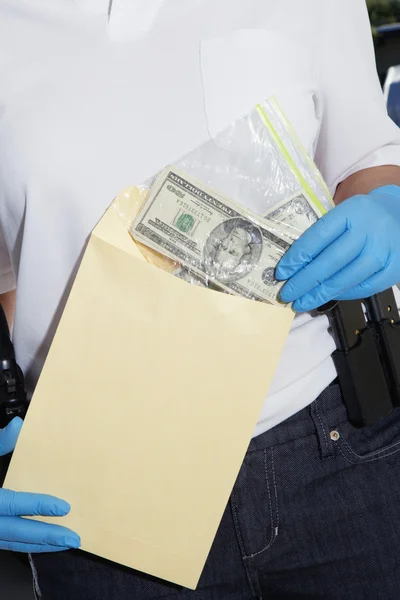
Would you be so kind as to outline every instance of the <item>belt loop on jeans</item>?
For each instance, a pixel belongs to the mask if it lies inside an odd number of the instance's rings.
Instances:
[[[320,448],[321,458],[331,458],[335,455],[334,446],[330,436],[329,427],[325,419],[324,413],[320,406],[319,397],[310,406],[310,414],[313,419]]]

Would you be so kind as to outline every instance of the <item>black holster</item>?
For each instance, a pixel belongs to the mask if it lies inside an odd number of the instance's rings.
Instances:
[[[2,307],[0,303],[0,427],[4,427],[16,416],[24,417],[28,406],[23,374],[15,359],[15,355],[6,318]]]
[[[356,426],[361,427],[369,425],[390,414],[393,409],[400,406],[400,317],[393,291],[389,290],[362,300],[333,302],[320,308],[318,312],[328,314],[331,330],[338,349],[333,353],[333,359],[337,370],[339,383],[350,421]]]
[[[23,374],[15,359],[15,355],[6,318],[2,307],[0,303],[0,428],[5,427],[14,417],[18,416],[24,419],[28,406],[27,397],[25,389]],[[0,457],[0,487],[4,479],[10,459],[10,455]]]

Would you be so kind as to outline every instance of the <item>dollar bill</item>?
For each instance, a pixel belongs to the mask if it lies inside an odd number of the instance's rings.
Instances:
[[[303,233],[323,215],[320,211],[304,192],[299,192],[288,198],[272,208],[264,217],[269,221],[276,224],[277,229],[287,238],[293,241],[299,237]]]
[[[263,217],[258,217],[232,201],[211,190],[190,176],[170,167],[162,172],[152,188],[130,230],[132,237],[179,263],[183,270],[180,274],[181,278],[189,279],[193,273],[201,284],[254,300],[279,304],[278,293],[282,284],[275,279],[275,267],[290,245],[289,241],[278,235]]]
[[[174,271],[173,275],[191,284],[191,285],[195,285],[199,287],[208,287],[206,279],[202,278],[185,267],[180,267]]]

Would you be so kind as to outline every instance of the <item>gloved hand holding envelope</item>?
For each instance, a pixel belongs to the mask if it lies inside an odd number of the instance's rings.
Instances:
[[[34,396],[4,485],[10,489],[44,493],[67,499],[72,508],[61,524],[79,533],[84,550],[190,588],[196,586],[259,415],[293,319],[292,309],[278,304],[279,283],[274,278],[274,267],[293,239],[330,207],[329,195],[315,169],[271,103],[265,101],[226,130],[167,169],[154,181],[124,191],[114,202],[93,231]]]

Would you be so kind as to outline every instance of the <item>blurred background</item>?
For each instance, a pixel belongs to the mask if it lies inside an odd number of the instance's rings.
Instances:
[[[400,0],[367,0],[374,43],[378,75],[384,92],[389,114],[396,123],[400,127]],[[26,561],[9,553],[0,552],[0,600],[33,600],[33,595],[30,571]]]
[[[384,93],[389,115],[400,127],[400,0],[367,0],[368,7],[374,41],[377,69],[380,80]]]

